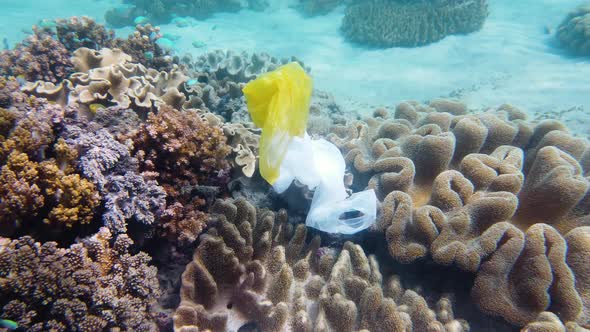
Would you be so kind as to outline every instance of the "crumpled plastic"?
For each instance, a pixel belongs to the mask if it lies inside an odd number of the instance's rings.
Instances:
[[[297,180],[311,189],[315,189],[310,209],[306,219],[306,225],[330,233],[352,234],[367,228],[374,224],[376,217],[376,193],[371,189],[348,196],[344,185],[345,161],[337,147],[324,139],[312,140],[305,131],[309,110],[312,87],[311,79],[297,63],[289,63],[248,83],[243,90],[254,124],[262,128],[259,151],[259,166],[262,177],[269,182],[279,194],[287,190],[293,181]]]

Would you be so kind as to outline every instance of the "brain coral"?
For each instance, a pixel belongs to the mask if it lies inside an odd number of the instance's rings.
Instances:
[[[568,14],[561,24],[558,27],[556,31],[556,38],[562,46],[579,55],[590,55],[590,3],[581,5]]]
[[[68,248],[59,248],[55,242],[38,243],[28,236],[13,240],[0,237],[0,296],[1,318],[15,320],[24,331],[92,331],[113,330],[136,331],[158,331],[149,310],[159,293],[155,267],[148,266],[150,256],[144,253],[132,254],[128,251],[133,242],[125,235],[121,235],[114,239],[106,228],[102,228],[97,234],[81,243],[72,245]]]
[[[393,119],[382,113],[377,117],[335,128],[330,139],[344,151],[347,163],[355,175],[353,188],[373,187],[382,201],[380,217],[375,228],[385,233],[391,255],[401,262],[408,263],[429,255],[436,263],[447,265],[453,264],[476,275],[472,296],[481,309],[488,313],[501,316],[514,324],[525,325],[545,311],[552,311],[564,322],[587,324],[590,308],[589,267],[581,258],[590,251],[589,217],[590,203],[588,188],[590,145],[586,140],[570,135],[562,124],[554,120],[545,120],[538,123],[527,122],[523,113],[507,105],[481,114],[467,114],[462,104],[438,100],[426,106],[411,101],[398,105]]]
[[[319,236],[308,240],[306,227],[302,224],[295,226],[289,223],[285,212],[258,211],[244,200],[217,201],[212,210],[216,215],[209,231],[202,237],[193,259],[182,275],[181,302],[174,316],[174,331],[235,331],[247,328],[265,331],[355,331],[359,330],[386,331],[465,331],[469,328],[465,321],[455,319],[448,298],[439,300],[436,311],[429,308],[425,299],[415,292],[402,288],[400,281],[395,275],[384,281],[375,257],[366,255],[360,246],[347,242],[338,254],[320,245]]]
[[[482,26],[488,13],[486,0],[453,0],[408,2],[393,0],[370,0],[368,1],[357,1],[348,7],[342,23],[341,30],[346,38],[353,42],[375,47],[412,47],[424,45],[438,41],[449,35],[456,34],[465,34],[479,30]]]

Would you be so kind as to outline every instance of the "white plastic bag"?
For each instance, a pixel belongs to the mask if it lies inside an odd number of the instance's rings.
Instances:
[[[324,139],[312,140],[306,133],[303,138],[294,137],[290,143],[284,159],[281,164],[279,177],[273,185],[276,191],[280,193],[284,192],[295,179],[315,190],[309,213],[306,220],[306,225],[330,233],[353,234],[369,227],[376,221],[376,196],[373,190],[368,190],[354,194],[347,198],[347,194],[343,181],[345,169],[345,161],[337,147]]]

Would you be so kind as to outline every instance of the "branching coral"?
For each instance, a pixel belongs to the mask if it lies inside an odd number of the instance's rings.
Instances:
[[[55,242],[38,243],[29,237],[0,241],[0,303],[2,318],[16,321],[20,327],[30,331],[93,331],[117,329],[137,331],[157,331],[149,310],[159,293],[155,268],[148,265],[150,257],[143,252],[133,255],[128,252],[132,242],[126,235],[121,235],[113,239],[109,231],[104,227],[96,235],[80,244],[75,244],[66,249],[57,247]]]
[[[218,201],[213,208],[216,218],[207,234],[203,235],[193,259],[182,275],[181,302],[174,316],[174,331],[208,330],[215,331],[237,330],[243,326],[269,331],[309,331],[315,328],[322,331],[349,331],[358,330],[385,331],[412,330],[416,331],[445,330],[464,331],[468,329],[466,322],[454,318],[449,299],[440,299],[437,312],[429,308],[425,299],[415,292],[403,289],[398,277],[393,276],[384,281],[375,257],[365,255],[360,246],[347,242],[338,254],[320,246],[319,236],[307,241],[307,231],[302,223],[296,227],[288,223],[285,212],[258,211],[244,200],[232,201]]]
[[[163,225],[166,235],[170,236],[170,232],[177,237],[193,241],[206,223],[206,215],[197,213],[191,210],[203,210],[203,197],[192,195],[193,190],[208,186],[225,187],[229,178],[229,165],[226,159],[231,150],[226,143],[226,139],[221,128],[203,120],[195,110],[179,111],[164,105],[157,114],[150,113],[146,122],[141,128],[134,140],[135,156],[140,160],[142,171],[155,172],[157,181],[164,187],[168,196],[168,203],[172,213],[167,214],[166,222],[175,225]]]
[[[427,256],[442,265],[454,265],[477,274],[472,294],[475,301],[485,312],[503,317],[514,324],[525,325],[544,311],[554,312],[564,322],[585,324],[588,318],[588,269],[579,263],[579,257],[588,251],[590,240],[587,236],[589,201],[587,197],[590,185],[581,159],[590,148],[588,141],[570,136],[559,122],[551,120],[535,124],[524,121],[522,112],[507,106],[483,114],[459,115],[436,111],[439,101],[430,106],[411,102],[398,105],[394,119],[383,117],[354,122],[345,127],[337,127],[330,139],[344,151],[347,163],[355,175],[354,187],[373,187],[382,201],[381,216],[375,228],[385,233],[391,255],[401,262],[408,263]]]
[[[126,232],[128,223],[134,221],[144,225],[146,229],[153,228],[157,218],[163,211],[165,207],[165,193],[163,188],[159,186],[157,182],[146,175],[140,174],[137,160],[132,157],[127,146],[119,142],[105,129],[101,129],[96,132],[84,130],[92,125],[88,124],[84,129],[73,125],[66,127],[65,134],[68,145],[80,154],[78,166],[82,173],[96,185],[103,197],[105,211],[102,216],[104,224],[114,233]]]
[[[60,42],[69,52],[73,52],[77,49],[83,47],[98,49],[105,47],[112,47],[115,38],[115,34],[113,30],[108,30],[101,24],[96,23],[95,19],[85,16],[80,17],[74,16],[66,19],[56,19],[55,22],[48,27],[34,27],[36,34],[46,34],[52,36]]]
[[[383,0],[372,0],[368,1],[358,1],[347,8],[341,29],[345,37],[352,42],[378,47],[394,47],[398,46],[407,47],[421,46],[438,41],[451,34],[464,34],[479,30],[482,26],[488,14],[486,0],[460,0],[426,1],[411,2]]]
[[[99,203],[99,196],[94,185],[74,172],[74,165],[77,154],[66,146],[64,140],[58,140],[56,135],[57,127],[63,119],[64,111],[59,105],[53,105],[44,100],[29,98],[24,108],[13,107],[9,110],[3,111],[3,118],[11,118],[13,127],[8,129],[7,137],[0,136],[0,163],[1,167],[0,184],[0,207],[1,211],[0,222],[3,234],[11,234],[17,230],[28,231],[42,226],[40,220],[52,226],[65,227],[72,227],[79,224],[89,224],[93,219],[95,210]]]
[[[157,43],[158,39],[162,38],[159,27],[155,27],[149,24],[144,25],[137,25],[134,32],[125,39],[116,39],[112,45],[107,47],[115,47],[120,49],[127,54],[131,56],[132,62],[141,64],[148,68],[151,68],[160,71],[169,71],[173,68],[174,60],[171,54],[171,50],[167,50],[163,48]]]
[[[590,4],[583,4],[578,7],[567,15],[563,21],[558,27],[556,31],[556,38],[562,46],[579,55],[590,55]]]
[[[72,72],[73,68],[68,50],[58,41],[46,34],[33,34],[12,50],[7,50],[0,53],[0,75],[20,76],[29,81],[35,81],[40,80],[57,83],[68,76]]]

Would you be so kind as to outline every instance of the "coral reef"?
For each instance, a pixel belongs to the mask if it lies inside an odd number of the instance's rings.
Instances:
[[[195,110],[180,111],[164,105],[157,114],[150,113],[145,123],[134,138],[135,156],[140,162],[141,171],[154,173],[159,184],[163,186],[167,195],[168,210],[163,214],[163,230],[165,236],[190,242],[195,240],[207,221],[206,214],[199,212],[206,208],[206,199],[213,200],[218,193],[224,191],[229,178],[229,164],[226,159],[231,149],[226,143],[226,139],[221,128],[203,120]]]
[[[155,268],[148,265],[150,258],[146,253],[130,254],[129,249],[133,242],[124,234],[113,239],[108,229],[103,228],[97,234],[81,243],[73,245],[66,249],[60,248],[53,242],[39,243],[28,237],[11,240],[0,238],[0,303],[2,318],[16,321],[20,327],[29,331],[93,331],[118,329],[132,331],[157,331],[149,310],[159,293]]]
[[[181,90],[187,95],[187,102],[184,107],[204,109],[223,116],[228,121],[240,122],[249,121],[249,115],[245,106],[242,91],[243,85],[261,74],[271,71],[288,62],[296,61],[309,71],[300,60],[294,57],[282,59],[278,59],[265,53],[238,53],[231,51],[216,50],[204,54],[194,59],[189,54],[180,61],[187,67],[187,76],[191,78],[183,86]]]
[[[139,168],[138,161],[132,157],[128,147],[117,141],[105,128],[94,131],[87,130],[92,124],[81,127],[74,125],[67,126],[64,134],[67,144],[79,154],[78,167],[84,175],[96,185],[103,198],[105,211],[102,215],[103,223],[114,233],[122,233],[127,232],[127,225],[131,222],[136,222],[144,226],[142,231],[147,233],[155,224],[157,219],[164,211],[166,202],[164,189],[148,174],[139,174]]]
[[[172,51],[163,48],[158,44],[158,40],[162,37],[159,27],[155,27],[149,24],[144,25],[136,25],[135,30],[127,39],[117,39],[113,42],[111,47],[115,47],[120,49],[125,53],[131,56],[131,61],[135,63],[139,63],[148,68],[154,69],[158,71],[168,71],[172,70],[174,62],[172,55]],[[93,48],[97,50],[101,48]]]
[[[95,19],[85,16],[80,17],[74,16],[66,19],[55,19],[55,26],[43,28],[39,26],[35,28],[37,34],[42,33],[49,34],[62,43],[69,52],[73,52],[77,49],[83,47],[90,48],[98,50],[106,47],[108,48],[113,47],[113,42],[115,39],[115,34],[113,30],[108,30],[101,24],[96,23]]]
[[[5,121],[4,136],[0,136],[0,212],[0,227],[2,234],[26,233],[48,226],[54,229],[70,228],[80,224],[88,224],[93,220],[95,211],[99,203],[99,194],[92,183],[75,172],[73,166],[77,157],[76,151],[70,150],[62,139],[58,139],[55,133],[57,125],[63,120],[63,110],[60,106],[51,104],[43,99],[39,100],[33,97],[28,99],[23,108],[12,107],[8,110],[1,110]],[[12,127],[7,126],[11,123]]]
[[[161,23],[168,23],[176,16],[190,16],[199,19],[207,18],[218,12],[234,12],[240,10],[242,7],[241,1],[236,0],[141,0],[129,0],[128,2],[134,7],[128,8],[115,8],[111,9],[105,14],[105,18],[108,23],[116,27],[120,27],[126,25],[132,25],[135,17],[140,16],[145,16],[152,23],[160,24]],[[247,1],[252,2],[253,0]]]
[[[299,3],[300,9],[305,15],[309,16],[313,16],[324,15],[330,12],[343,2],[342,0],[300,0]]]
[[[556,34],[555,35],[561,46],[578,55],[590,55],[590,2],[579,6],[568,14],[556,30]]]
[[[178,91],[178,86],[187,78],[175,67],[169,72],[160,72],[136,63],[130,63],[131,57],[119,50],[104,49],[97,51],[85,48],[79,48],[74,54],[73,61],[78,72],[74,73],[67,79],[57,85],[47,82],[39,81],[27,84],[23,89],[27,93],[53,101],[62,105],[71,104],[78,104],[88,112],[92,112],[90,106],[99,104],[105,106],[115,105],[124,108],[132,108],[141,115],[158,108],[165,103],[180,108],[186,100],[185,96]]]
[[[357,1],[349,6],[342,22],[341,31],[348,40],[352,42],[374,47],[412,47],[425,45],[438,41],[451,34],[464,34],[480,30],[488,14],[487,0],[454,0],[409,2],[394,0],[370,0],[368,1]]]
[[[412,290],[405,290],[395,275],[384,280],[375,257],[366,255],[361,247],[348,241],[338,253],[321,246],[319,236],[308,241],[306,226],[289,224],[285,212],[258,211],[244,200],[218,201],[211,210],[217,215],[209,231],[202,237],[193,259],[182,275],[181,302],[174,316],[174,331],[204,330],[221,331],[249,328],[270,331],[309,331],[313,328],[324,331],[345,331],[362,330],[381,331],[412,330],[416,331],[437,330],[467,331],[469,327],[466,322],[454,318],[450,300],[441,298],[436,310],[430,309],[425,299]]]
[[[588,271],[579,260],[582,254],[588,252],[588,190],[590,183],[583,175],[588,173],[583,157],[590,147],[587,141],[568,134],[558,121],[548,120],[535,124],[525,121],[523,112],[507,105],[485,113],[463,115],[465,107],[434,100],[431,106],[409,101],[398,105],[393,119],[384,116],[350,123],[346,126],[336,127],[330,139],[344,151],[347,163],[355,177],[353,188],[374,188],[382,202],[381,215],[375,230],[383,231],[389,244],[389,252],[397,260],[407,263],[429,256],[439,264],[455,266],[477,274],[471,295],[483,311],[522,326],[532,321],[544,311],[551,311],[565,322],[585,323],[588,318]],[[456,113],[438,112],[436,108]]]
[[[13,50],[5,50],[0,53],[0,75],[9,76],[19,76],[28,81],[34,81],[41,80],[54,83],[58,83],[72,72],[73,68],[69,53],[63,44],[46,34],[33,34],[21,43],[17,44]]]

